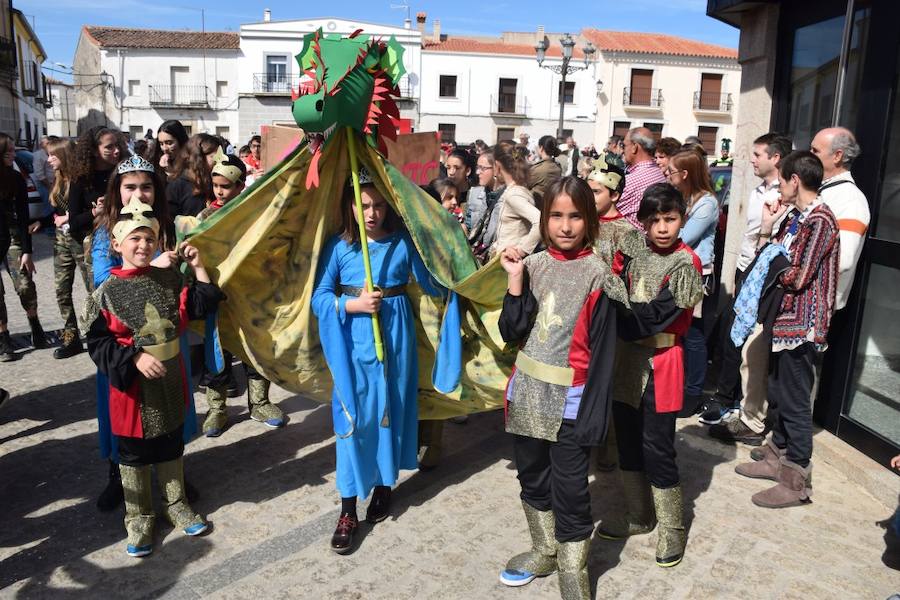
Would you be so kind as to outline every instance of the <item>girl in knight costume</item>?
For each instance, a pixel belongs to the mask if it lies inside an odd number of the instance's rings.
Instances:
[[[203,221],[241,193],[244,189],[247,172],[244,162],[232,155],[227,155],[219,148],[214,156],[211,174],[212,191],[215,199],[198,215],[198,221]],[[251,366],[243,364],[247,381],[248,406],[252,420],[262,423],[272,428],[281,428],[285,423],[283,411],[269,400],[269,391],[271,383],[261,375]],[[222,434],[227,423],[226,403],[228,395],[227,391],[231,377],[230,373],[227,369],[217,375],[209,375],[206,384],[206,398],[209,409],[202,427],[205,437],[217,437]],[[230,367],[231,355],[226,353],[225,363]]]
[[[152,267],[151,261],[155,255],[160,228],[152,207],[138,200],[131,200],[121,211],[112,229],[112,249],[122,257],[122,265],[112,269],[108,278],[89,298],[86,310],[88,352],[109,382],[109,412],[111,429],[117,440],[121,476],[125,497],[125,525],[128,536],[126,551],[132,557],[142,557],[152,553],[155,516],[151,492],[151,466],[155,465],[158,480],[164,496],[163,513],[172,524],[190,536],[202,534],[209,525],[188,505],[183,478],[184,425],[190,394],[179,339],[190,319],[202,318],[215,310],[223,294],[210,280],[196,248],[186,245],[180,250],[196,279],[189,287],[176,269]]]
[[[630,257],[619,251],[612,269],[618,276],[607,287],[607,293],[616,307],[619,341],[616,353],[613,412],[621,473],[627,509],[626,514],[601,524],[597,535],[607,539],[619,539],[652,531],[659,523],[656,562],[661,567],[676,566],[682,559],[686,541],[683,519],[682,495],[674,445],[676,418],[684,399],[684,362],[682,338],[691,324],[693,308],[702,298],[701,264],[695,253],[679,239],[679,232],[685,219],[686,204],[680,192],[670,184],[660,183],[647,188],[639,207],[638,218],[647,232],[648,248]]]
[[[376,291],[364,289],[365,276],[352,185],[346,185],[342,197],[342,230],[326,243],[319,258],[311,309],[317,317],[321,343],[334,383],[332,404],[337,456],[336,481],[342,502],[340,517],[331,542],[332,549],[339,554],[350,553],[358,523],[356,507],[357,499],[372,496],[365,519],[371,523],[381,522],[389,515],[391,487],[397,480],[400,469],[415,469],[417,465],[418,362],[414,318],[406,287],[412,275],[425,292],[433,296],[444,296],[447,292],[434,282],[398,216],[388,204],[364,167],[359,174],[365,229]],[[379,313],[384,343],[384,363],[377,359],[370,316]]]
[[[587,560],[593,527],[588,486],[588,470],[591,447],[603,443],[607,431],[615,339],[615,315],[602,287],[612,276],[609,266],[592,250],[598,231],[598,219],[592,192],[585,182],[575,177],[566,177],[550,184],[544,196],[540,232],[547,250],[528,256],[514,245],[503,250],[501,262],[509,277],[499,324],[505,342],[522,344],[507,391],[507,431],[514,434],[514,447],[523,507],[532,539],[532,549],[510,559],[500,576],[501,583],[517,587],[558,570],[561,594],[564,599],[589,599]]]

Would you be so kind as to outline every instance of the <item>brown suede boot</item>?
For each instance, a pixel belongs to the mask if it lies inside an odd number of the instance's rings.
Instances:
[[[751,451],[752,462],[741,464],[735,467],[735,472],[746,477],[760,479],[768,479],[773,481],[777,481],[780,466],[779,459],[785,454],[785,450],[779,449],[770,438],[761,448],[755,449],[761,457],[756,459]]]
[[[810,497],[812,492],[811,481],[812,464],[805,468],[782,457],[780,461],[781,467],[778,474],[778,485],[753,495],[752,502],[757,506],[769,508],[783,508],[811,503]]]

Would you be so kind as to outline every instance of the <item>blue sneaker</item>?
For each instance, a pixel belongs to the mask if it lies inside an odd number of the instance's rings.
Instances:
[[[264,421],[265,425],[272,428],[279,428],[284,426],[284,419],[280,418],[271,418]]]
[[[208,530],[208,525],[206,522],[202,522],[187,527],[183,529],[184,535],[192,536],[196,536],[201,534]]]
[[[507,586],[516,587],[527,585],[535,579],[536,575],[530,572],[513,569],[504,569],[501,573],[499,578],[501,583]]]
[[[147,556],[151,554],[153,549],[152,544],[141,546],[136,546],[128,544],[126,548],[126,552],[129,556],[134,557],[143,557]]]

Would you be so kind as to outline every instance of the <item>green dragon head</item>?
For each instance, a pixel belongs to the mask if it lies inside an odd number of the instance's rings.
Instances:
[[[306,181],[307,189],[319,186],[318,160],[331,135],[340,127],[349,127],[363,135],[367,142],[385,153],[384,138],[396,138],[396,126],[392,120],[399,117],[399,111],[392,96],[399,96],[397,85],[405,70],[402,62],[403,48],[393,36],[386,42],[374,39],[358,30],[346,38],[336,35],[323,36],[321,28],[315,32],[305,35],[303,48],[296,58],[302,71],[307,77],[293,96],[292,113],[296,122],[306,133],[312,158]]]

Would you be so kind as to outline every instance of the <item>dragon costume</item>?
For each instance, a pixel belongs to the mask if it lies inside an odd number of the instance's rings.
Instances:
[[[462,369],[454,390],[438,393],[433,383],[442,373],[432,373],[446,304],[423,293],[413,281],[407,287],[415,315],[419,360],[419,416],[423,419],[436,419],[502,407],[504,388],[516,351],[507,351],[496,326],[506,287],[506,275],[496,260],[479,270],[461,229],[451,215],[386,160],[383,138],[395,136],[396,86],[404,71],[402,61],[403,49],[393,37],[387,42],[356,32],[347,38],[318,31],[305,35],[302,49],[296,57],[306,77],[295,94],[292,115],[306,134],[306,140],[242,194],[189,232],[192,243],[200,250],[213,278],[229,298],[219,310],[221,343],[277,385],[321,402],[331,402],[332,381],[320,345],[317,323],[310,306],[319,256],[327,240],[340,229],[341,193],[349,174],[348,142],[352,134],[360,163],[370,171],[378,188],[403,221],[411,239],[433,279],[459,296]]]

